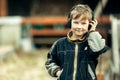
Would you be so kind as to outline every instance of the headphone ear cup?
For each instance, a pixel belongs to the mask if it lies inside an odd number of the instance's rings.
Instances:
[[[68,20],[67,27],[70,28],[71,28],[71,20],[72,19]]]

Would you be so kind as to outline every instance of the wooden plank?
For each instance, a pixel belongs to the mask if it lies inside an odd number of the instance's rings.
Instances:
[[[111,23],[110,16],[109,15],[105,15],[103,16],[99,16],[97,19],[99,24],[110,24]]]
[[[30,24],[34,25],[39,24],[47,25],[60,24],[66,24],[67,22],[67,16],[41,16],[43,17],[40,16],[38,17],[23,17],[22,22],[22,24]],[[106,16],[101,16],[97,18],[98,22],[98,23],[109,24],[110,24],[110,19],[109,15],[104,15]]]
[[[69,30],[70,29],[61,30],[47,29],[42,29],[40,30],[36,29],[32,29],[30,33],[31,33],[32,37],[33,35],[40,36],[63,36],[67,35],[67,34]]]
[[[23,17],[22,24],[28,24],[29,23],[34,25],[39,24],[47,25],[60,24],[65,24],[67,22],[67,18],[64,16],[50,16],[42,17],[44,16],[40,17]]]
[[[57,40],[60,38],[52,37],[53,38],[49,37],[44,38],[38,37],[40,38],[34,38],[34,40],[32,42],[36,44],[52,44]]]

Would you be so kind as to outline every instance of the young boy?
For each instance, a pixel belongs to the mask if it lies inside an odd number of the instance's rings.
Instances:
[[[56,77],[58,77],[58,80],[97,80],[97,78],[95,72],[96,67],[98,62],[98,58],[100,54],[104,53],[108,49],[106,45],[105,44],[105,39],[102,38],[100,34],[96,31],[95,31],[97,24],[98,24],[96,19],[92,20],[93,14],[92,16],[92,11],[89,7],[88,5],[78,4],[79,5],[75,5],[71,10],[69,15],[68,20],[70,24],[69,25],[71,28],[72,29],[68,32],[67,37],[64,37],[56,41],[53,45],[48,53],[47,60],[45,64],[46,68],[51,76]]]

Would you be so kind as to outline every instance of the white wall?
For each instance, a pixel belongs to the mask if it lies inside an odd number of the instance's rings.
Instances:
[[[1,17],[0,20],[0,46],[3,45],[11,45],[16,48],[20,47],[19,46],[20,39],[21,35],[21,26],[22,18],[18,16],[14,17]]]

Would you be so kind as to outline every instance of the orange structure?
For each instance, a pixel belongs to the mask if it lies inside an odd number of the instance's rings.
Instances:
[[[0,0],[0,16],[7,16],[7,0]]]

